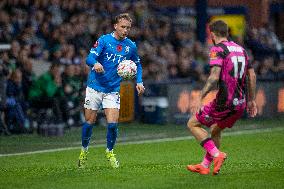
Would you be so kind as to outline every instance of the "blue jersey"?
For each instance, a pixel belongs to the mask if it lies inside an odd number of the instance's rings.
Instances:
[[[124,60],[131,60],[136,63],[137,67],[137,71],[136,80],[137,83],[142,83],[142,67],[140,63],[140,59],[137,52],[137,48],[135,43],[130,40],[131,39],[126,38],[122,40],[118,40],[114,37],[114,33],[109,33],[111,34],[103,35],[99,38],[91,49],[89,54],[86,60],[87,65],[93,68],[94,64],[98,63],[102,64],[105,72],[103,73],[98,73],[91,69],[88,77],[87,86],[93,89],[98,91],[107,93],[112,92],[119,92],[120,88],[120,83],[122,78],[118,76],[117,72],[117,68],[119,63]]]

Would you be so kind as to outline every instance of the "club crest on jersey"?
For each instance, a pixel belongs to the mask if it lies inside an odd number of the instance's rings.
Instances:
[[[95,49],[97,47],[99,43],[98,42],[97,40],[93,46]]]
[[[86,100],[85,103],[85,105],[90,105],[90,100]]]
[[[116,48],[118,52],[122,51],[123,48],[122,45],[117,45],[117,48]]]
[[[128,46],[125,47],[125,52],[128,53],[129,53],[130,47]]]
[[[209,56],[211,60],[217,59],[217,52],[213,51],[209,53],[211,54]]]

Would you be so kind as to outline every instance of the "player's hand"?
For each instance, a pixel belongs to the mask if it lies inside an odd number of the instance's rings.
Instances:
[[[92,69],[93,70],[95,70],[95,72],[100,73],[104,73],[104,69],[102,65],[101,64],[97,62],[98,63],[95,63]]]
[[[145,88],[142,83],[137,83],[136,88],[139,96],[144,93],[145,89]]]
[[[257,114],[257,110],[256,103],[253,99],[253,101],[248,101],[247,108],[248,113],[250,117],[255,117]]]

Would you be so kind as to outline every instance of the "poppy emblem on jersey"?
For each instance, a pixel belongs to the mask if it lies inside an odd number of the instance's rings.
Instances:
[[[210,53],[210,59],[212,60],[217,59],[217,52],[213,51]]]
[[[118,53],[119,52],[122,51],[122,45],[118,45],[117,48]]]
[[[97,47],[99,43],[98,42],[97,40],[93,46],[95,49]]]

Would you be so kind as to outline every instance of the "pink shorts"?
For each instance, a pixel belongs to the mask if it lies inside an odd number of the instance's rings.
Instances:
[[[201,109],[196,115],[197,120],[202,124],[208,127],[216,123],[221,128],[231,128],[237,120],[241,118],[246,107],[246,103],[236,106],[232,109],[229,109],[217,110],[215,101],[214,101],[209,104],[202,107]]]

